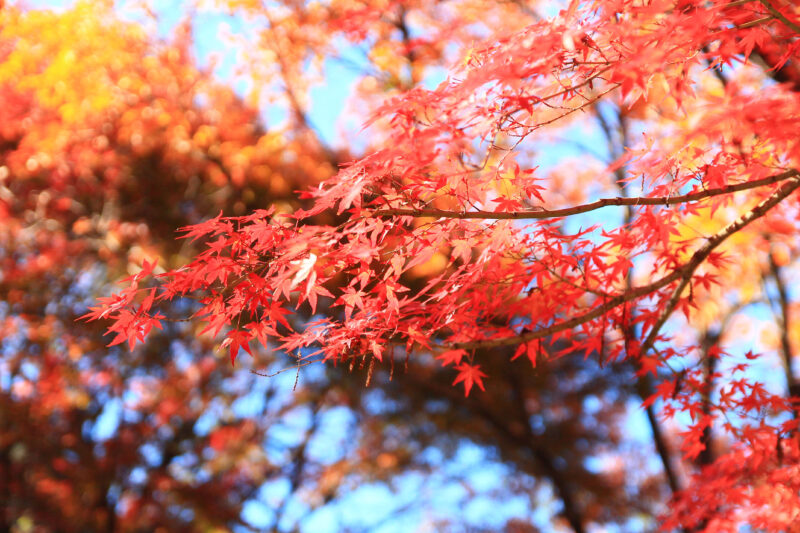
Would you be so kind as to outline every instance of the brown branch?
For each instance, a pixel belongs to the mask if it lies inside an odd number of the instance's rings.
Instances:
[[[800,34],[800,25],[797,24],[790,20],[777,9],[773,6],[769,0],[759,0],[762,5],[767,8],[767,9],[773,16],[795,32],[795,33]]]
[[[646,409],[647,416],[651,429],[656,450],[662,461],[664,468],[664,472],[669,486],[672,493],[675,494],[680,490],[680,486],[678,482],[677,475],[671,461],[671,456],[655,412],[654,405],[648,405]]]
[[[678,196],[646,197],[623,197],[605,198],[587,204],[552,210],[542,209],[534,211],[492,212],[479,211],[475,212],[461,212],[438,209],[424,209],[396,208],[380,209],[366,215],[372,217],[407,216],[422,218],[481,219],[504,220],[543,219],[559,218],[584,213],[611,206],[634,206],[661,205],[667,206],[692,202],[760,187],[772,184],[792,178],[800,174],[795,170],[790,170],[776,175],[723,187],[705,190]]]
[[[723,9],[729,8],[736,7],[748,4],[755,0],[736,0],[731,2],[730,2],[721,6],[719,6]]]
[[[700,344],[703,353],[704,363],[704,388],[701,392],[702,411],[705,416],[711,416],[712,410],[712,395],[714,387],[714,374],[716,370],[717,357],[712,353],[712,349],[719,341],[723,330],[722,326],[719,331],[713,331],[707,330],[702,337]],[[715,456],[712,446],[713,442],[713,424],[708,424],[703,430],[701,441],[705,446],[698,456],[698,463],[702,466],[708,466],[714,462]]]
[[[780,331],[781,354],[784,361],[788,396],[794,396],[798,394],[798,387],[793,370],[793,351],[791,345],[789,334],[790,328],[790,319],[789,298],[787,288],[782,278],[781,267],[777,264],[771,250],[769,253],[769,261],[770,273],[775,283],[778,293],[780,311],[780,315],[777,320]],[[800,413],[795,408],[794,415],[797,418]]]
[[[575,533],[585,533],[584,519],[575,496],[569,482],[568,476],[564,476],[555,466],[555,462],[549,451],[542,447],[530,446],[533,450],[535,456],[554,485],[563,505],[563,514]],[[523,384],[521,377],[517,371],[509,366],[505,366],[506,374],[511,383],[511,390],[514,400],[512,404],[517,417],[524,429],[525,439],[531,443],[536,442],[536,436],[531,429],[530,421],[532,416],[528,411],[527,404],[522,392]]]
[[[671,492],[675,494],[681,489],[675,469],[672,460],[672,456],[658,418],[655,408],[653,404],[648,404],[646,408],[646,413],[651,430],[654,443],[658,455],[661,460],[667,482]],[[642,376],[637,383],[637,391],[643,400],[651,396],[653,392],[650,376]]]
[[[509,423],[509,417],[492,409],[484,402],[477,401],[471,398],[465,398],[452,387],[439,385],[432,379],[418,379],[411,373],[407,373],[404,379],[413,386],[424,392],[438,394],[457,405],[462,405],[491,426],[493,426],[506,441],[514,445],[528,450],[531,454],[535,464],[553,485],[555,493],[563,505],[562,513],[575,533],[584,533],[583,519],[576,506],[575,497],[565,476],[556,466],[555,457],[541,443],[543,439],[534,435],[530,430],[530,422],[526,418],[522,424]]]
[[[745,29],[757,26],[770,21],[775,20],[775,16],[766,16],[761,18],[754,20],[735,26],[736,29]]]
[[[640,354],[644,355],[653,345],[660,330],[671,315],[680,300],[680,296],[689,284],[694,273],[715,247],[722,243],[727,237],[737,232],[754,220],[762,216],[770,209],[776,205],[800,186],[800,174],[795,171],[795,175],[789,183],[785,183],[772,195],[760,203],[749,212],[727,226],[711,238],[693,255],[692,260],[676,272],[682,271],[679,284],[673,293],[667,305],[662,312],[658,320],[651,330],[640,350]]]
[[[306,465],[309,459],[307,454],[309,442],[313,437],[319,426],[319,412],[322,406],[325,389],[319,395],[311,399],[311,423],[304,433],[303,439],[291,453],[291,459],[290,470],[287,475],[289,483],[289,489],[285,497],[278,507],[275,511],[275,518],[273,524],[275,528],[282,521],[285,516],[293,497],[301,486]]]
[[[296,121],[300,127],[311,135],[324,154],[329,163],[335,168],[339,165],[338,157],[333,149],[324,140],[304,109],[292,85],[290,72],[278,37],[273,36],[272,41],[279,72],[284,85],[285,93],[289,106]],[[268,29],[274,33],[276,24],[267,12]]]
[[[712,236],[694,253],[689,261],[669,274],[649,284],[630,289],[583,314],[547,327],[514,336],[454,343],[448,346],[457,349],[471,349],[513,345],[549,336],[578,326],[601,316],[607,312],[629,301],[644,297],[677,281],[681,282],[641,348],[640,354],[644,354],[652,345],[660,329],[669,317],[677,304],[681,294],[688,284],[694,272],[705,261],[712,251],[729,237],[766,213],[800,186],[800,172],[792,169],[792,180],[784,184],[774,193],[751,210]]]
[[[395,27],[401,32],[402,42],[405,52],[404,54],[409,64],[410,85],[404,89],[411,89],[419,82],[419,78],[417,66],[417,53],[410,45],[412,39],[406,18],[407,12],[405,6],[400,3],[398,19],[394,23]]]
[[[649,403],[645,409],[655,448],[660,459],[666,480],[673,495],[681,489],[673,461],[672,455],[657,415],[655,405]],[[618,121],[621,147],[615,149],[614,137],[611,125],[605,119],[599,109],[596,109],[597,119],[606,137],[610,154],[613,159],[617,159],[623,155],[627,142],[627,129],[624,114],[618,110]],[[653,389],[651,376],[643,375],[638,378],[636,390],[643,402],[653,394]],[[635,317],[636,311],[635,307],[631,306],[629,317],[622,326],[622,331],[625,338],[626,352],[630,343],[630,339],[636,336],[635,325],[631,325],[631,318]],[[626,166],[618,166],[615,172],[615,184],[621,196],[628,198],[626,183],[624,179],[626,175]],[[626,209],[624,221],[625,226],[631,225],[636,215],[633,206],[629,205]],[[630,290],[633,286],[633,267],[629,267],[626,279],[626,289]]]
[[[767,75],[779,83],[791,84],[791,90],[795,92],[800,92],[800,70],[792,61],[788,61],[779,68],[780,58],[780,54],[764,46],[757,46],[754,50],[763,61],[766,67],[765,72]]]

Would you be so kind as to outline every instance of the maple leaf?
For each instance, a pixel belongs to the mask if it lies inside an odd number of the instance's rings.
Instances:
[[[305,259],[294,262],[298,267],[297,271],[292,280],[290,287],[293,289],[301,282],[307,278],[311,272],[317,260],[317,256],[313,253],[310,253]]]
[[[463,357],[467,355],[466,350],[460,349],[455,350],[449,350],[444,352],[435,358],[442,361],[442,366],[446,366],[452,364],[458,365]]]
[[[465,262],[469,262],[472,257],[472,245],[469,241],[462,239],[455,239],[452,243],[453,248],[452,253],[452,257],[455,259],[461,258]]]
[[[531,341],[519,345],[511,359],[513,361],[520,357],[523,354],[525,354],[529,360],[533,368],[536,368],[537,364],[537,359],[538,355],[539,345],[538,341]]]
[[[521,206],[519,200],[502,196],[491,200],[498,204],[496,211],[499,212],[509,212],[519,210]],[[536,195],[534,191],[531,192]]]
[[[453,383],[453,385],[463,382],[465,390],[465,397],[467,397],[472,389],[473,385],[477,385],[483,392],[485,390],[482,379],[488,376],[480,370],[480,365],[471,365],[467,363],[461,363],[455,366],[459,372]]]
[[[216,234],[218,231],[219,225],[222,219],[222,211],[220,211],[218,215],[214,218],[209,219],[201,223],[179,229],[184,233],[180,238],[190,239],[190,241],[194,241],[203,236]]]
[[[658,358],[646,356],[639,359],[640,367],[636,374],[640,376],[644,376],[650,373],[654,374],[652,376],[657,376],[661,364]]]
[[[249,346],[249,342],[252,338],[252,333],[245,330],[233,330],[227,334],[226,339],[222,342],[222,347],[228,347],[231,364],[235,364],[235,360],[238,354],[240,348],[244,349],[248,354],[252,356],[252,352]]]

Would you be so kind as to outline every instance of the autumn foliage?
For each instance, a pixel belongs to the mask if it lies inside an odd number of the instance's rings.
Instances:
[[[191,17],[165,43],[85,2],[65,14],[7,9],[1,12],[0,196],[4,363],[12,378],[2,388],[4,494],[13,512],[43,522],[52,508],[89,528],[228,527],[243,523],[240,506],[265,482],[279,477],[314,505],[327,506],[350,479],[382,480],[431,467],[423,452],[465,438],[491,449],[524,480],[545,480],[557,509],[551,523],[582,533],[592,526],[695,531],[792,530],[800,520],[800,456],[794,352],[800,330],[795,326],[800,174],[800,8],[786,0],[613,0],[546,2],[336,0],[324,3],[217,2],[223,12],[250,22],[228,45],[244,53],[237,76],[250,83],[249,106],[193,61]],[[308,468],[307,440],[295,446],[285,467],[262,451],[271,415],[218,417],[213,430],[198,437],[194,428],[217,401],[235,403],[228,380],[247,373],[247,388],[275,379],[274,366],[312,375],[286,402],[311,409],[308,439],[326,408],[343,405],[360,419],[358,452]],[[312,88],[326,79],[325,64],[364,49],[345,116],[358,127],[341,133],[348,149],[323,142],[309,114]],[[127,397],[131,412],[99,454],[81,424],[101,417],[103,397]],[[621,424],[638,415],[660,471],[648,475],[648,459],[631,446]],[[54,419],[61,443],[32,453],[29,434],[40,430]],[[281,127],[263,129],[253,106],[283,108],[287,117]],[[155,441],[161,452],[142,475],[137,453]],[[124,278],[122,288],[100,298],[102,279]],[[375,411],[368,388],[382,390],[387,400]],[[77,505],[72,492],[96,495],[90,505]],[[270,527],[282,528],[287,495]],[[530,525],[513,519],[501,525],[511,532]],[[206,475],[181,478],[182,463]],[[174,513],[175,501],[192,513]]]
[[[209,417],[213,405],[228,406],[252,387],[234,388],[228,375],[217,372],[210,341],[196,339],[191,329],[175,324],[137,355],[106,350],[101,328],[75,322],[106,284],[153,256],[180,264],[192,250],[174,243],[174,228],[199,221],[220,209],[241,213],[264,201],[285,201],[292,189],[327,174],[312,145],[261,129],[256,111],[192,63],[189,51],[189,26],[178,28],[170,42],[155,42],[140,26],[119,21],[102,3],[83,3],[65,12],[2,10],[0,14],[0,275],[2,361],[0,399],[0,526],[5,531],[69,531],[200,530],[241,524],[242,503],[275,473],[260,444],[268,421],[253,421],[229,414],[223,422]],[[303,151],[289,168],[283,162],[289,153]],[[194,353],[191,362],[175,354]]]

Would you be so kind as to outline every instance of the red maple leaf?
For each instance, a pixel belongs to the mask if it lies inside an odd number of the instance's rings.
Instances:
[[[467,363],[461,363],[456,366],[459,372],[453,383],[453,385],[463,382],[465,389],[465,397],[467,397],[472,389],[473,385],[477,385],[482,391],[485,391],[482,379],[488,376],[480,370],[480,365],[471,365]]]

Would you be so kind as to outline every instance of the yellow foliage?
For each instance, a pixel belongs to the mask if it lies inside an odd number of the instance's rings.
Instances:
[[[433,255],[429,260],[413,267],[409,272],[410,276],[421,278],[427,277],[439,274],[445,269],[448,263],[448,259],[446,255],[437,251]]]
[[[396,46],[389,42],[385,42],[379,44],[372,49],[370,53],[370,58],[378,69],[389,72],[398,77],[404,61],[403,56],[396,51]]]
[[[706,264],[704,270],[712,272],[721,279],[721,285],[715,285],[706,291],[694,287],[693,298],[695,306],[690,313],[693,326],[704,329],[715,323],[727,312],[729,306],[721,287],[728,291],[734,290],[736,294],[735,301],[744,303],[752,301],[760,296],[762,288],[760,283],[763,267],[764,254],[759,254],[756,245],[759,238],[757,231],[750,229],[734,233],[718,249],[728,257],[736,258],[717,269]],[[687,218],[677,228],[680,234],[672,237],[674,243],[679,243],[695,238],[702,238],[716,233],[739,216],[747,206],[738,205],[716,210],[712,216],[711,209],[701,209],[697,215]],[[690,248],[681,253],[682,261],[688,261],[695,248]]]
[[[57,111],[64,123],[77,123],[92,115],[107,109],[116,101],[120,88],[131,85],[133,81],[127,78],[121,86],[117,83],[122,71],[133,71],[135,66],[140,64],[146,36],[140,26],[118,22],[111,13],[113,3],[109,1],[81,1],[71,10],[61,13],[41,10],[24,12],[10,7],[0,11],[0,38],[14,42],[13,49],[0,65],[0,83],[15,85],[18,89],[32,91],[40,105]]]

